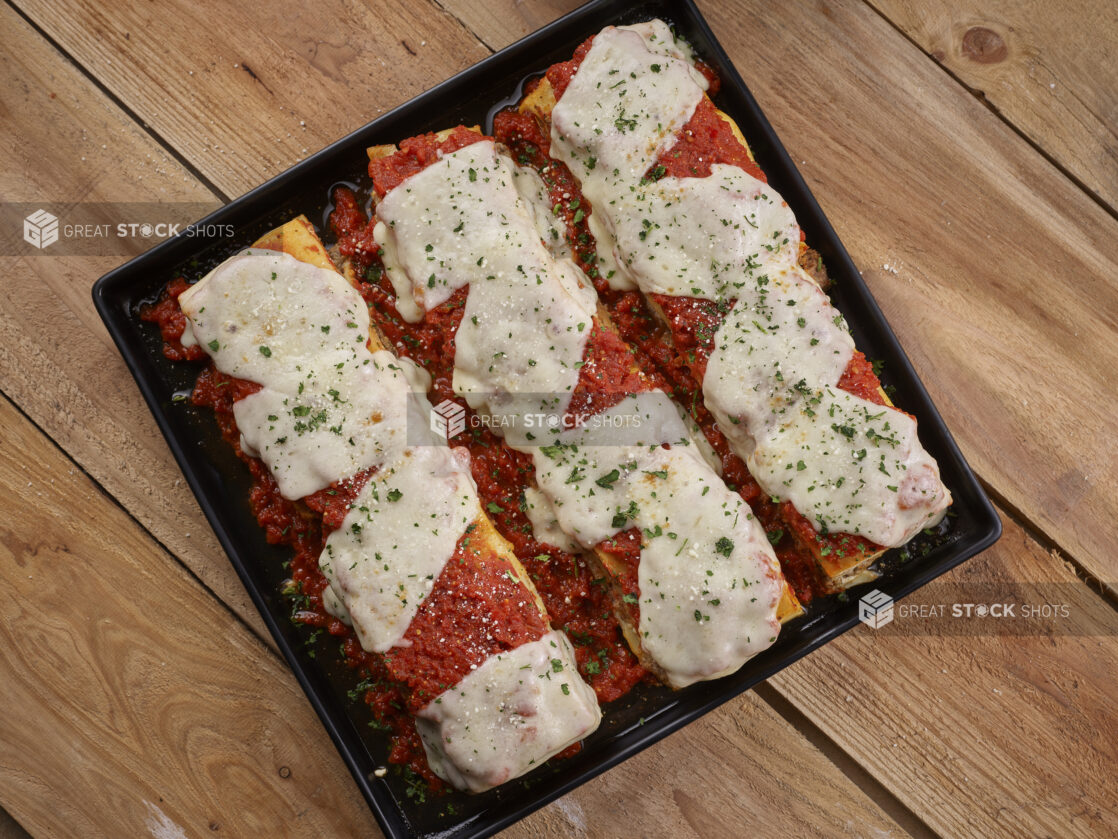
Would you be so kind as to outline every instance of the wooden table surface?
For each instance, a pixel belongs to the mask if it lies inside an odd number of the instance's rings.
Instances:
[[[1118,6],[1107,0],[803,0],[700,0],[706,17],[775,126],[850,251],[1004,520],[1003,540],[949,575],[956,582],[1063,584],[1072,624],[1054,635],[879,635],[861,626],[732,702],[508,830],[507,836],[919,836],[1118,836],[1118,420]],[[44,255],[0,257],[0,490],[5,500],[0,533],[0,804],[0,837],[377,836],[377,825],[211,533],[89,300],[90,284],[125,258]],[[572,0],[319,0],[311,7],[269,0],[250,12],[207,0],[189,3],[10,0],[0,3],[0,201],[221,203],[573,7]],[[1076,615],[1102,610],[1104,630],[1075,632]]]

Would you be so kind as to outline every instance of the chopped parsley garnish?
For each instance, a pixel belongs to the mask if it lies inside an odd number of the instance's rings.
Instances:
[[[620,473],[618,469],[613,469],[608,473],[596,479],[595,483],[600,487],[608,489],[612,487],[615,482],[619,479]]]

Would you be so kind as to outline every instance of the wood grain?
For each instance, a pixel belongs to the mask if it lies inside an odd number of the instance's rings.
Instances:
[[[909,835],[832,764],[820,760],[820,752],[775,713],[769,705],[750,693],[705,717],[501,834],[508,839],[548,838],[611,839],[620,835],[688,839],[741,836],[746,828],[754,836],[823,837],[847,835],[855,824],[858,835],[884,837]]]
[[[125,366],[90,302],[90,287],[97,277],[148,247],[140,239],[125,242],[126,255],[97,257],[41,255],[25,257],[0,256],[4,302],[0,309],[0,388],[210,587],[265,638],[265,629],[195,502]],[[5,34],[5,49],[0,52],[0,152],[9,165],[0,168],[0,189],[6,201],[191,202],[221,204],[217,198],[69,63],[7,5],[0,5],[0,28]]]
[[[171,141],[177,150],[226,195],[237,196],[405,100],[487,56],[488,50],[430,0],[371,5],[349,0],[325,0],[305,9],[277,0],[249,5],[187,2],[155,5],[82,2],[78,0],[30,0],[16,5],[154,130]]]
[[[982,635],[980,618],[971,620],[975,633],[956,637],[856,629],[776,675],[769,682],[940,835],[1097,837],[1118,835],[1118,719],[1114,714],[1114,674],[1118,672],[1118,614],[1078,580],[1074,572],[1007,520],[1000,544],[944,578],[962,587],[993,583],[1003,593],[1024,582],[1047,582],[1037,590],[1070,607],[1058,635]]]
[[[1022,3],[1011,0],[987,0],[965,4],[948,0],[871,0],[871,4],[957,78],[980,95],[1008,120],[1113,209],[1118,210],[1118,66],[1118,6],[1112,3],[1077,0],[1059,3]]]
[[[464,25],[483,43],[492,50],[496,51],[524,37],[581,5],[580,0],[534,0],[528,3],[521,0],[501,0],[494,2],[487,0],[436,0],[440,5]]]
[[[375,836],[376,824],[287,666],[145,534],[6,399],[0,399],[0,424],[5,430],[5,445],[0,450],[0,488],[7,502],[0,526],[0,666],[0,743],[0,801],[31,833],[64,836],[177,836],[176,827],[189,836]]]

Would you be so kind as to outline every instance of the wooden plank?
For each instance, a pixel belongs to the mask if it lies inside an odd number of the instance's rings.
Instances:
[[[836,836],[848,834],[855,824],[859,836],[910,836],[834,765],[820,759],[819,751],[752,692],[712,713],[522,822],[501,836],[531,839],[538,837],[611,839],[618,836],[667,836],[689,839],[741,836],[745,825],[752,836]]]
[[[769,682],[940,835],[1099,837],[1118,835],[1118,721],[1114,714],[1114,674],[1118,672],[1118,614],[1078,580],[1072,571],[1007,519],[1004,538],[993,549],[944,578],[966,591],[991,582],[1000,593],[1026,582],[1048,583],[1035,589],[1068,607],[1069,618],[1059,621],[1060,634],[953,636],[891,633],[859,627],[778,674]]]
[[[580,0],[534,0],[530,2],[513,2],[506,0],[495,2],[488,0],[438,0],[439,4],[461,22],[490,49],[496,51],[531,33],[581,5]]]
[[[237,836],[376,836],[371,816],[287,667],[146,535],[6,400],[0,399],[0,422],[6,430],[6,445],[0,449],[0,489],[9,504],[0,528],[0,573],[7,582],[0,603],[0,738],[7,746],[0,767],[0,802],[34,833],[92,836],[210,834]],[[573,823],[584,836],[610,836],[622,805],[626,823],[653,832],[671,826],[678,836],[714,835],[747,819],[774,834],[790,819],[815,835],[832,835],[854,822],[885,836],[903,834],[895,822],[761,700],[750,694],[509,832],[509,836],[531,836]],[[666,793],[657,803],[639,802],[623,791],[653,788]]]
[[[154,130],[167,139],[226,195],[237,196],[405,100],[487,56],[488,50],[430,0],[369,5],[329,0],[298,10],[280,0],[249,5],[206,2],[160,6],[49,0],[29,0],[15,4]]]
[[[1112,3],[1080,0],[1058,3],[1022,3],[1011,0],[989,0],[964,4],[950,0],[870,0],[871,4],[957,78],[987,100],[1001,115],[1116,211],[1118,207],[1118,75],[1118,6]]]
[[[235,610],[264,637],[264,627],[180,475],[166,445],[92,305],[89,294],[94,279],[125,261],[126,256],[89,257],[41,255],[26,257],[0,256],[4,280],[4,304],[0,309],[0,389],[11,398]],[[5,33],[5,48],[0,54],[0,111],[7,115],[0,127],[0,155],[9,162],[0,173],[5,201],[180,202],[220,204],[220,200],[103,95],[7,5],[0,5],[0,27]],[[147,247],[142,239],[126,241],[133,256]]]
[[[0,525],[0,690],[0,742],[5,743],[0,769],[0,803],[33,834],[64,836],[376,836],[377,826],[286,664],[159,547],[6,400],[0,398],[0,422],[5,430],[5,445],[0,448],[0,482],[7,511]]]

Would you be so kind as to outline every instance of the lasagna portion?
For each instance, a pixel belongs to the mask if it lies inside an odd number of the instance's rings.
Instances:
[[[745,464],[761,495],[779,507],[787,528],[817,560],[832,590],[865,579],[864,569],[885,548],[899,546],[941,519],[951,500],[934,461],[918,442],[915,419],[891,406],[814,273],[805,266],[803,236],[787,204],[765,180],[732,120],[716,111],[706,92],[712,77],[660,20],[632,26],[607,28],[581,46],[571,61],[555,66],[521,104],[520,113],[537,121],[535,126],[506,117],[501,137],[513,145],[531,135],[577,184],[597,253],[592,268],[604,297],[624,307],[627,292],[638,291],[645,309],[659,322],[662,338],[685,358],[683,378],[694,387],[694,404],[712,420],[709,433]]]
[[[202,347],[219,373],[244,385],[232,407],[241,452],[264,463],[283,498],[294,502],[345,485],[348,499],[333,528],[326,528],[318,564],[329,585],[322,598],[327,609],[353,630],[363,650],[382,656],[391,676],[406,687],[406,698],[433,773],[459,788],[475,792],[491,788],[525,772],[582,739],[597,727],[601,714],[593,691],[580,679],[569,639],[551,628],[537,593],[506,542],[496,533],[481,506],[465,452],[433,437],[428,426],[430,407],[413,385],[421,379],[411,365],[384,349],[371,329],[368,308],[360,294],[331,264],[306,219],[296,219],[258,244],[270,245],[233,256],[178,296],[187,322],[181,344]]]

